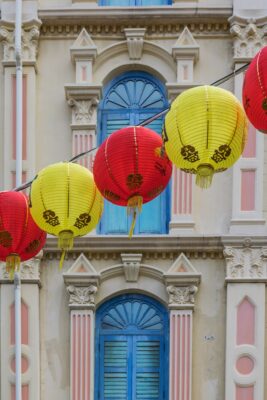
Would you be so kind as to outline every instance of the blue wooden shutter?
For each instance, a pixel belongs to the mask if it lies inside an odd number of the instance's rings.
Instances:
[[[148,336],[149,337],[136,336],[138,337],[134,337],[133,350],[133,374],[134,378],[133,387],[133,399],[140,400],[161,400],[163,397],[161,381],[160,376],[163,372],[160,365],[160,354],[162,346],[160,338]]]
[[[127,211],[125,207],[117,206],[105,200],[103,216],[102,216],[100,224],[100,229],[101,233],[112,234],[126,234],[128,231],[128,222]],[[102,141],[106,139],[110,134],[119,129],[130,124],[130,117],[129,113],[124,113],[114,112],[112,113],[105,113],[102,118]]]
[[[128,370],[129,368],[128,359],[129,345],[127,337],[123,336],[105,336],[100,343],[100,355],[104,355],[100,376],[100,400],[128,400],[129,396],[128,378],[129,376]]]
[[[172,0],[99,0],[99,5],[106,6],[117,6],[121,7],[130,6],[149,6],[164,5],[168,5],[172,4]]]
[[[105,95],[101,105],[99,114],[101,121],[101,126],[99,138],[99,143],[106,139],[107,136],[116,130],[129,125],[137,125],[141,122],[167,107],[167,102],[162,84],[150,75],[142,72],[130,72],[121,76],[107,86]],[[167,188],[159,197],[144,205],[142,212],[138,217],[134,233],[149,234],[158,234],[167,233],[168,229],[169,215],[169,193]],[[105,201],[104,212],[100,224],[100,233],[109,234],[128,234],[131,223],[131,219],[127,215],[126,207],[120,207]],[[159,118],[148,125],[148,127],[161,134],[163,118]]]

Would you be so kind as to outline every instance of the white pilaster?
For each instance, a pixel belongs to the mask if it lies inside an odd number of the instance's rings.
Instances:
[[[264,354],[263,350],[265,345],[265,287],[267,280],[267,248],[253,247],[252,243],[248,239],[244,241],[243,246],[225,247],[224,253],[226,261],[227,271],[226,279],[227,289],[226,362],[225,399],[229,399],[238,400],[244,398],[248,398],[252,400],[264,400]]]

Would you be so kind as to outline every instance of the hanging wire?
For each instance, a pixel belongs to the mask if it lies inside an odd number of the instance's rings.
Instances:
[[[214,82],[209,85],[211,86],[218,86],[246,70],[250,64],[251,63],[248,63],[237,69],[225,76]],[[169,107],[149,118],[142,121],[139,125],[140,126],[145,126],[149,124],[163,115],[164,115],[169,111],[170,107]],[[89,154],[97,149],[99,147],[95,147],[87,151],[80,153],[69,160],[69,162],[76,162],[81,158]],[[26,189],[31,186],[33,180],[32,180],[12,190],[15,191],[21,191]]]

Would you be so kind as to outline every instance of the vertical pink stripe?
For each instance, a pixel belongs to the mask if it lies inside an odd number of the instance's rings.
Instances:
[[[173,210],[174,214],[177,214],[177,169],[174,165],[173,168],[173,175],[174,185],[173,202]]]
[[[191,214],[192,212],[192,174],[189,174],[189,205],[188,214]]]
[[[71,367],[72,374],[71,378],[72,386],[72,400],[77,400],[75,399],[76,387],[76,382],[75,378],[76,368],[76,315],[73,315],[72,318],[72,369]]]
[[[182,172],[180,169],[178,172],[179,185],[179,189],[178,198],[179,198],[178,203],[178,211],[180,215],[182,212],[182,199],[183,183],[183,177]]]
[[[249,124],[248,137],[248,139],[245,148],[243,152],[242,157],[247,158],[252,158],[256,157],[256,130],[252,124]]]
[[[82,81],[86,81],[87,79],[87,67],[86,66],[82,66]]]
[[[80,380],[81,374],[81,315],[79,315],[77,316],[78,324],[77,334],[78,340],[77,339],[78,344],[77,361],[77,378],[78,376],[77,383],[78,388],[77,392],[78,392],[77,400],[80,400],[81,390]]]
[[[187,356],[187,361],[186,380],[186,400],[190,400],[190,379],[191,361],[191,316],[189,315],[187,315],[187,350],[186,348]]]
[[[188,80],[188,67],[189,66],[185,65],[183,67],[183,80]]]
[[[29,400],[29,385],[22,385],[22,400]],[[16,394],[15,385],[12,384],[11,387],[11,400],[16,400]]]
[[[183,187],[184,193],[184,199],[183,210],[183,214],[186,214],[187,212],[187,202],[188,186],[188,174],[184,173],[184,189]]]
[[[246,344],[251,344],[251,345],[255,344],[255,308],[253,304],[246,298],[239,304],[237,311],[237,337],[236,339],[237,345]]]
[[[241,386],[236,385],[236,400],[254,400],[254,386],[241,387]]]
[[[181,326],[181,319],[180,315],[177,315],[178,322],[177,325],[177,332],[176,337],[177,343],[176,362],[177,367],[176,370],[176,384],[177,400],[181,400],[180,397],[180,388],[181,384],[180,371],[180,365],[181,347],[181,330],[180,332]]]
[[[82,374],[81,372],[82,378],[82,399],[84,399],[85,395],[85,387],[86,371],[86,367],[85,363],[86,357],[85,350],[86,352],[86,336],[85,338],[86,332],[86,317],[84,314],[82,318],[83,323],[82,330],[82,355],[81,353],[82,360],[81,365],[82,363]]]
[[[22,385],[22,400],[29,400],[29,385]]]
[[[27,305],[22,301],[21,306],[21,318],[22,330],[21,334],[22,344],[29,345],[29,310]]]
[[[23,93],[22,92],[23,100],[23,108],[22,112],[23,116],[22,137],[23,142],[22,155],[23,160],[27,160],[27,76],[23,75],[22,87]],[[16,158],[16,77],[14,74],[12,77],[12,157],[14,161]]]
[[[182,318],[182,333],[181,331],[182,337],[182,349],[181,347],[182,353],[182,369],[181,374],[182,396],[182,400],[184,400],[185,388],[185,350],[186,352],[185,345],[185,327],[185,321],[186,323],[185,315],[183,315]]]
[[[16,173],[17,172],[13,171],[11,172],[12,188],[12,189],[16,187]],[[28,172],[24,171],[22,173],[22,183],[26,183],[27,177],[27,173]]]
[[[172,315],[171,318],[170,325],[171,323],[170,330],[170,347],[171,345],[170,352],[170,364],[171,368],[170,373],[170,399],[174,399],[175,394],[174,389],[175,374],[174,361],[174,356],[173,356],[175,344],[175,315]]]
[[[87,396],[87,400],[90,400],[90,395],[91,377],[91,319],[89,314],[87,317],[88,322],[87,339],[88,343],[87,341],[87,392],[86,390]]]
[[[254,170],[241,170],[241,210],[244,211],[251,211],[255,210],[255,191],[256,171]]]

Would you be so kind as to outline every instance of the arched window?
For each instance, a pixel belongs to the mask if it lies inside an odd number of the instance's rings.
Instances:
[[[131,294],[116,297],[100,306],[96,313],[96,336],[95,363],[96,367],[95,400],[168,400],[168,312],[161,304],[147,296]]]
[[[172,4],[172,0],[99,0],[99,5],[106,6],[117,6],[122,7],[129,6],[149,6],[166,5],[170,5]]]
[[[98,141],[99,145],[104,140],[113,132],[125,126],[132,125],[137,125],[144,120],[154,115],[168,106],[164,85],[158,80],[148,73],[135,71],[122,74],[118,77],[110,82],[104,89],[104,96],[99,108]],[[138,217],[135,230],[135,234],[139,233],[146,234],[160,234],[168,232],[169,214],[169,189],[167,188],[160,196],[149,203],[144,205],[140,216]],[[107,234],[127,234],[131,223],[130,219],[127,215],[127,211],[125,207],[116,206],[108,202],[105,202],[104,213],[100,225],[100,233]],[[147,126],[161,134],[163,118],[160,118],[155,120]]]

